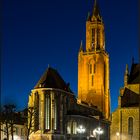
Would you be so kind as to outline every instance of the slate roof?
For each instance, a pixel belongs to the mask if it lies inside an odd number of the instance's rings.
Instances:
[[[139,104],[139,95],[127,88],[125,88],[123,96],[121,96],[121,107],[137,107]]]
[[[72,92],[72,91],[69,87],[69,83],[66,84],[65,82],[57,71],[57,70],[54,69],[50,67],[49,66],[42,76],[34,88],[36,89],[37,88],[52,88],[59,89],[69,92],[73,93]]]
[[[135,64],[137,63],[133,64],[132,63],[130,75],[128,80],[128,84],[140,84],[140,64]]]

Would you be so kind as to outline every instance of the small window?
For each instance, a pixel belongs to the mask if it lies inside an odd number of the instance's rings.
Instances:
[[[131,117],[129,117],[128,122],[128,133],[129,135],[133,135],[133,118]]]
[[[92,64],[90,64],[90,68],[89,69],[91,75],[92,73]]]

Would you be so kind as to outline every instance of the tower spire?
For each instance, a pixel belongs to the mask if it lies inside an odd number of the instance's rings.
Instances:
[[[81,40],[79,52],[81,52],[82,51],[83,53],[83,41]]]
[[[96,16],[94,17],[100,16],[100,12],[99,7],[97,1],[98,0],[94,0],[94,3],[92,16]]]

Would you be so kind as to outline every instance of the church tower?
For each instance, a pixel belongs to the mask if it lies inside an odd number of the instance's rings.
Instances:
[[[78,102],[80,103],[84,102],[89,104],[89,105],[97,107],[102,113],[103,111],[103,115],[105,119],[108,119],[110,114],[110,99],[109,78],[109,56],[105,49],[105,43],[104,24],[102,18],[100,14],[99,8],[96,0],[95,0],[93,9],[92,14],[88,14],[87,20],[86,23],[86,49],[84,52],[82,41],[81,43],[79,52],[78,57]]]

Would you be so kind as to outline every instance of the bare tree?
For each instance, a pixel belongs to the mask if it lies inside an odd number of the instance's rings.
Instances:
[[[35,118],[36,114],[36,108],[34,107],[29,107],[23,111],[26,112],[24,114],[26,121],[27,136],[27,140],[29,140],[29,138],[30,134],[36,130],[36,122],[35,124],[36,116]]]
[[[13,140],[14,127],[15,117],[15,107],[16,109],[15,105],[11,104],[7,104],[9,105],[4,105],[2,111],[1,109],[0,118],[0,123],[1,127],[3,124],[5,127],[5,129],[1,128],[0,127],[0,131],[2,131],[6,134],[7,140],[9,140],[9,135],[11,135],[12,140]]]

